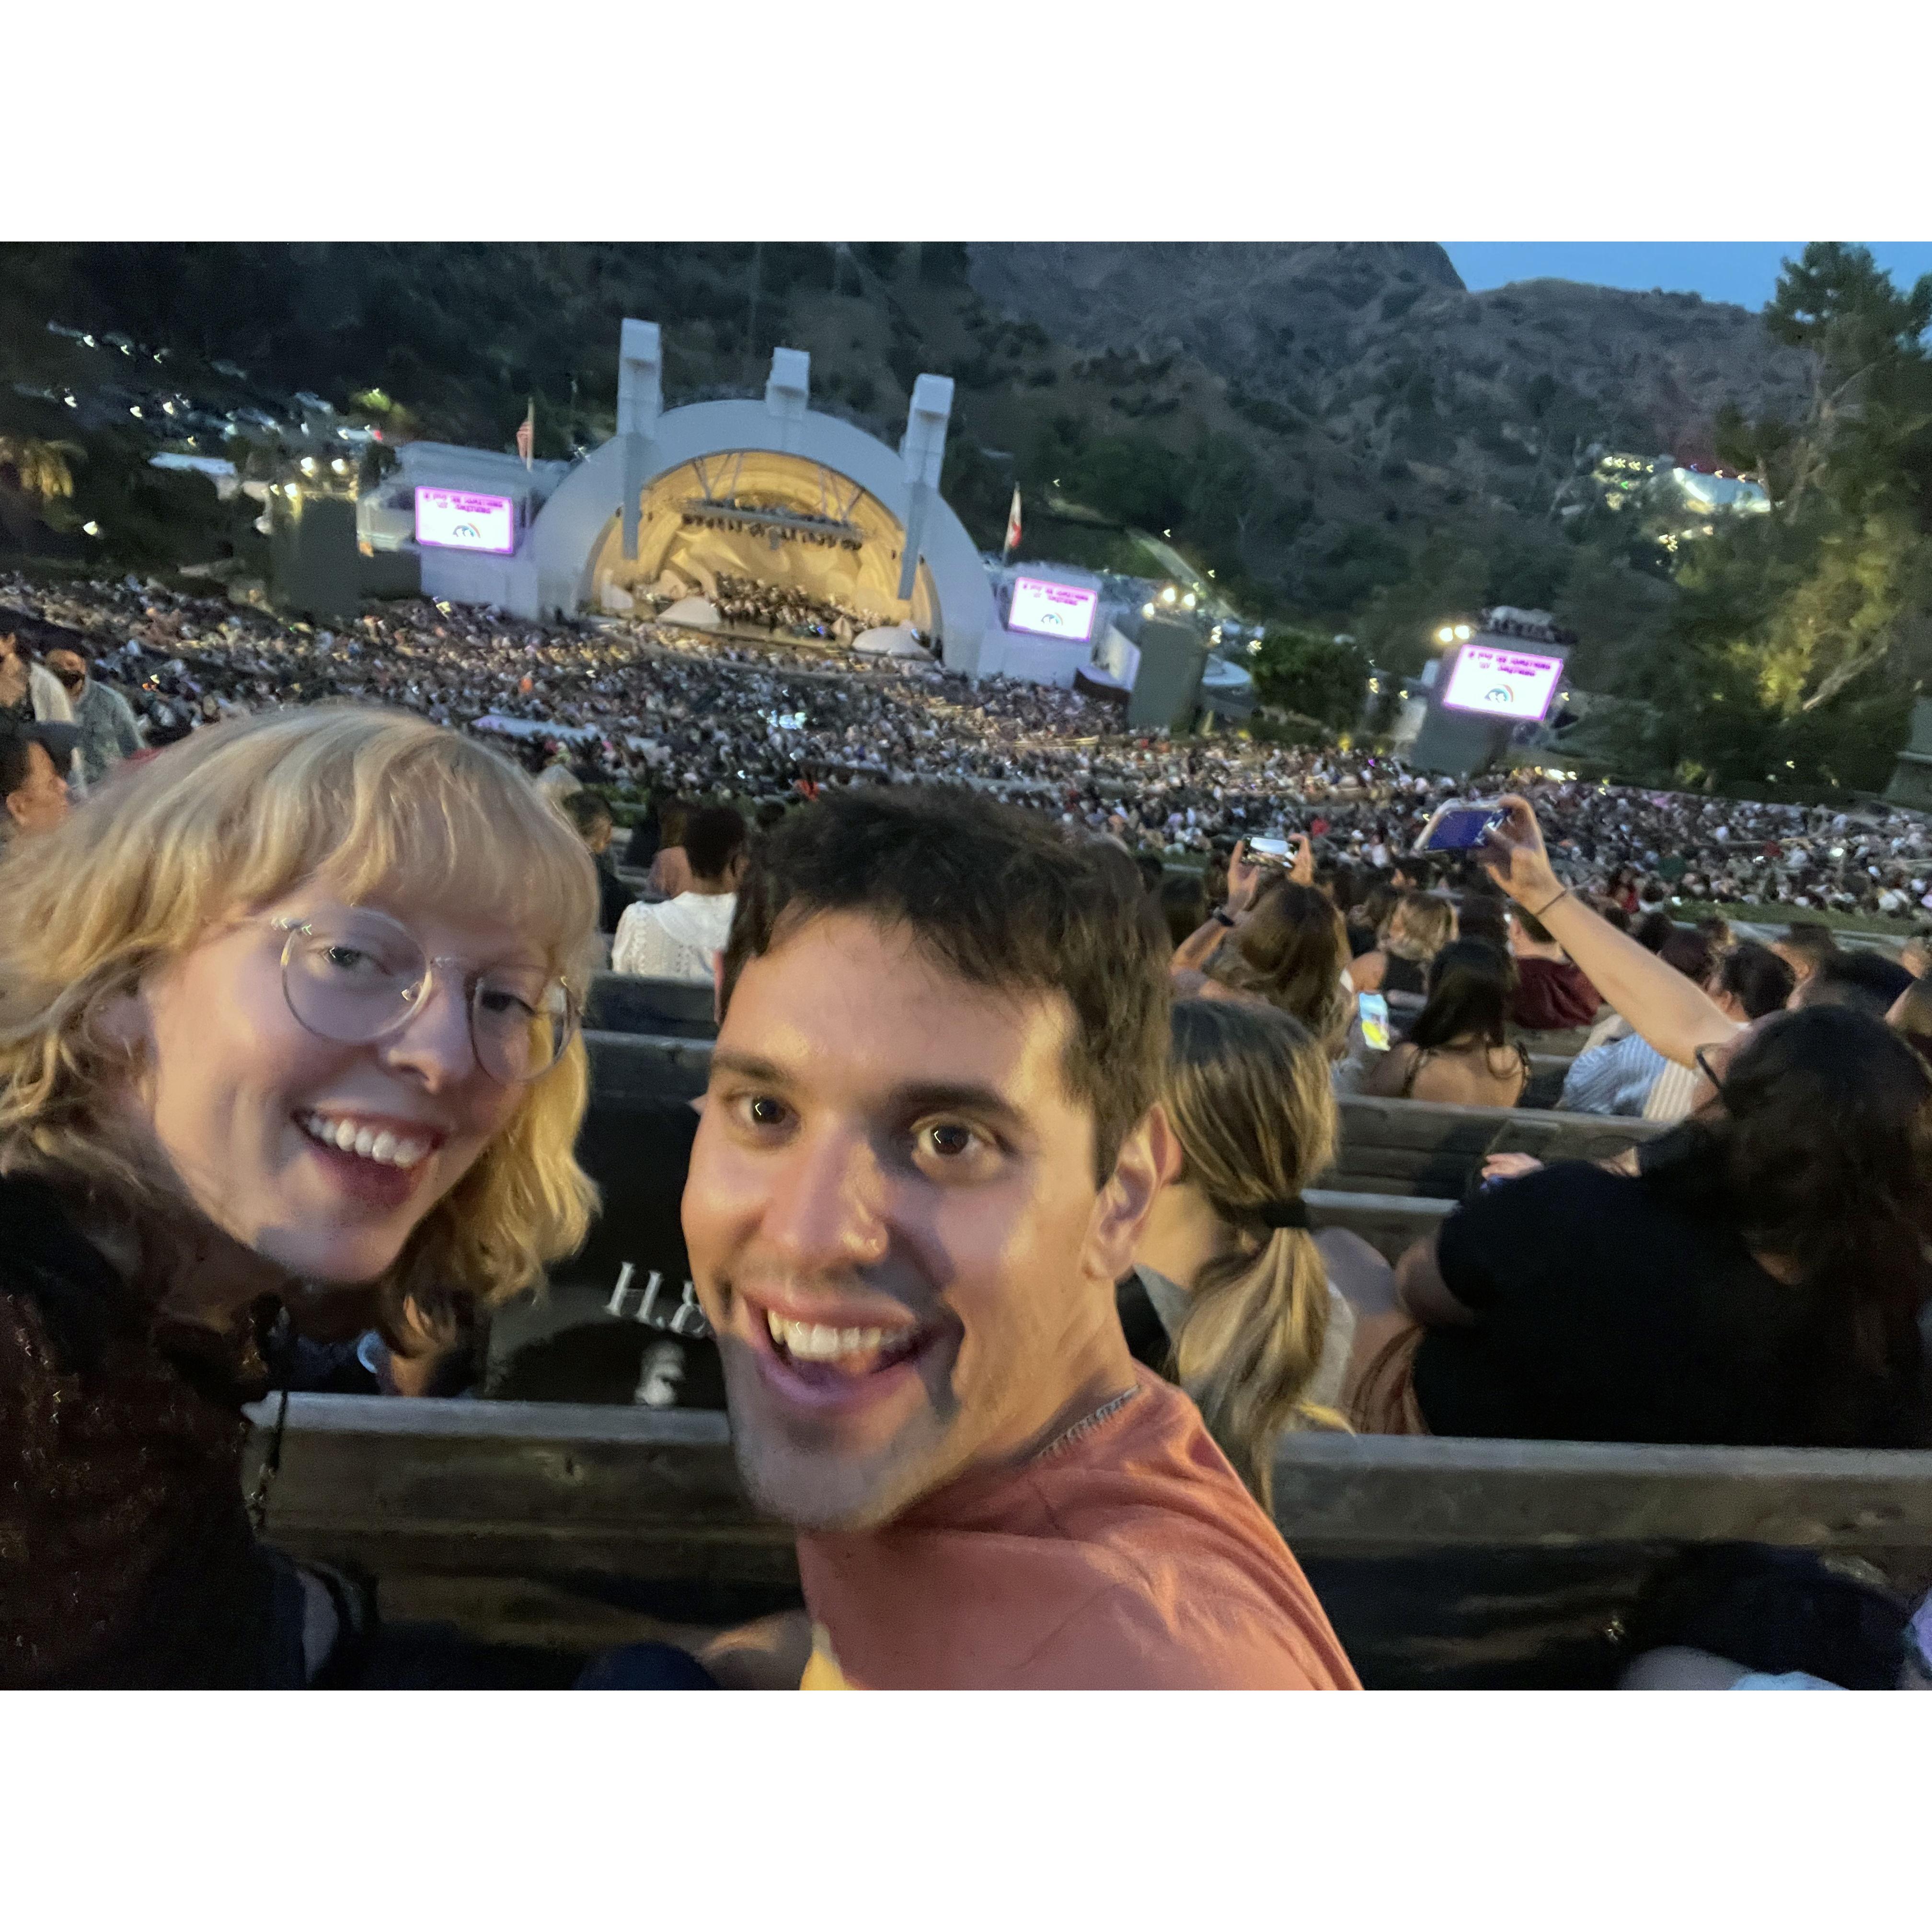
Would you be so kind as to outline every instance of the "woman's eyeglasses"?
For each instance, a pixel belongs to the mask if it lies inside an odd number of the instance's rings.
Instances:
[[[461,970],[467,986],[470,1031],[478,1064],[488,1076],[505,1084],[524,1084],[546,1073],[560,1060],[578,1024],[576,998],[562,980],[538,968],[498,965],[470,975],[462,959],[430,956],[404,926],[380,911],[360,908],[298,919],[277,919],[269,922],[286,935],[281,959],[282,983],[289,1010],[306,1030],[340,1043],[370,1043],[401,1030],[426,1003],[436,968]]]
[[[1700,1047],[1694,1051],[1694,1062],[1696,1070],[1711,1085],[1717,1098],[1720,1101],[1724,1099],[1724,1082],[1717,1070],[1712,1066],[1707,1056],[1708,1049]]]

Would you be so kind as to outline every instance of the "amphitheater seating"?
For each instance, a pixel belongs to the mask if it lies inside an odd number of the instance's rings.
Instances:
[[[1510,1442],[1304,1433],[1286,1438],[1276,1462],[1276,1516],[1367,1684],[1384,1688],[1591,1687],[1612,1681],[1620,1660],[1607,1634],[1645,1586],[1686,1548],[1745,1541],[1813,1550],[1873,1564],[1901,1591],[1932,1585],[1932,1454]],[[364,1564],[380,1580],[388,1617],[454,1622],[467,1636],[586,1653],[644,1634],[645,1616],[726,1622],[797,1600],[790,1537],[753,1510],[739,1489],[722,1414],[617,1408],[296,1395],[290,1400],[280,1472],[268,1495],[267,1534],[292,1555]],[[270,1429],[256,1430],[244,1482],[252,1485]]]
[[[586,1002],[584,1024],[587,1029],[616,1033],[638,1034],[709,1040],[716,1036],[715,992],[710,983],[600,971],[592,976]]]
[[[1538,1111],[1556,1108],[1574,1060],[1573,1056],[1532,1053],[1530,1058],[1531,1076],[1518,1106]]]
[[[1342,1145],[1335,1168],[1322,1182],[1330,1192],[1460,1198],[1490,1151],[1525,1151],[1543,1160],[1608,1159],[1665,1130],[1664,1124],[1639,1120],[1348,1096],[1342,1098]],[[587,1033],[592,1068],[592,1116],[585,1133],[618,1136],[612,1148],[621,1145],[621,1130],[598,1118],[610,1112],[667,1100],[686,1100],[704,1090],[710,1051],[706,1042],[667,1036],[626,1033]]]
[[[672,1035],[587,1030],[584,1036],[590,1058],[592,1107],[628,1105],[644,1098],[688,1100],[703,1092],[708,1078],[710,1042]]]
[[[1340,1228],[1358,1234],[1393,1264],[1418,1240],[1432,1237],[1455,1203],[1443,1198],[1310,1189],[1303,1196],[1316,1229]]]
[[[1666,1130],[1665,1124],[1632,1119],[1348,1096],[1341,1098],[1342,1142],[1335,1168],[1322,1178],[1330,1190],[1460,1198],[1478,1174],[1485,1156],[1491,1152],[1524,1152],[1544,1161],[1609,1159]]]

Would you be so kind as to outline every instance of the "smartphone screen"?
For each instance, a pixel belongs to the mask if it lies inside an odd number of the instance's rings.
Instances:
[[[1432,819],[1418,838],[1415,849],[1417,852],[1468,850],[1484,844],[1488,830],[1505,823],[1505,814],[1491,805],[1469,804],[1446,806]]]
[[[1390,1050],[1390,1043],[1388,1004],[1384,995],[1377,992],[1364,992],[1358,995],[1358,1014],[1365,1042],[1371,1050],[1384,1053]]]

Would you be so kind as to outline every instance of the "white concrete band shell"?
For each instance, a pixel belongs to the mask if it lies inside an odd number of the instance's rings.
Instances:
[[[950,378],[922,375],[915,386],[906,436],[897,452],[852,424],[808,408],[808,357],[796,350],[776,350],[765,399],[706,401],[662,411],[661,337],[656,325],[627,320],[622,328],[617,434],[574,466],[548,494],[511,556],[425,547],[421,554],[424,594],[453,602],[494,604],[526,620],[626,605],[633,588],[649,588],[668,572],[709,595],[720,571],[836,598],[881,627],[912,626],[937,640],[947,668],[979,676],[982,639],[999,628],[986,566],[963,524],[938,493],[953,386]]]

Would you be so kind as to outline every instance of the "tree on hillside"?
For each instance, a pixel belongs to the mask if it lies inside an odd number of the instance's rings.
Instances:
[[[1719,458],[1756,472],[1772,500],[1770,515],[1724,517],[1679,549],[1678,608],[1655,667],[1658,691],[1682,767],[1712,782],[1778,778],[1880,785],[1905,730],[1912,696],[1932,675],[1932,371],[1923,338],[1932,320],[1932,276],[1901,292],[1863,248],[1814,243],[1786,267],[1765,319],[1774,338],[1806,354],[1811,374],[1806,406],[1794,417],[1748,421],[1733,408],[1717,424]]]
[[[1932,322],[1932,274],[1902,294],[1864,248],[1814,242],[1796,263],[1787,262],[1764,317],[1773,338],[1805,354],[1809,369],[1809,394],[1804,410],[1796,419],[1772,416],[1750,423],[1733,406],[1720,411],[1718,423],[1719,455],[1760,476],[1784,522],[1795,524],[1811,505],[1812,492],[1826,481],[1840,498],[1898,467],[1899,442],[1924,426],[1917,418],[1931,400],[1922,338]]]
[[[1354,641],[1310,631],[1283,627],[1270,628],[1249,663],[1262,701],[1280,705],[1338,730],[1354,724],[1360,712],[1370,664],[1366,652]]]

